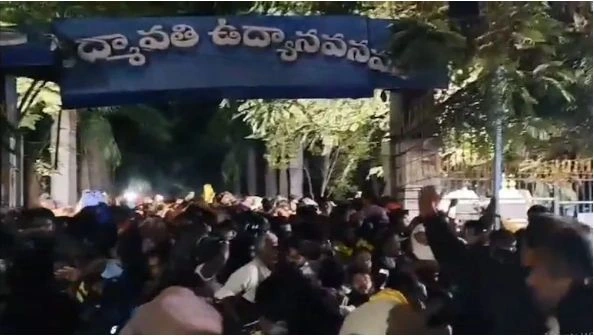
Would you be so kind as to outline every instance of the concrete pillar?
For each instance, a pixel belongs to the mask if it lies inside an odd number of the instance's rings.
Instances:
[[[383,171],[383,178],[385,183],[384,188],[381,192],[382,196],[392,196],[391,188],[392,189],[394,175],[390,169],[394,167],[391,162],[392,160],[392,154],[391,146],[393,146],[392,141],[384,141],[381,144],[380,152],[381,150],[381,163]]]
[[[398,164],[398,155],[399,138],[402,136],[404,108],[403,95],[401,92],[397,92],[391,91],[389,95],[389,115],[390,139],[387,145],[382,146],[382,153],[387,152],[388,158],[383,162],[384,168],[384,178],[386,182],[386,187],[385,194],[391,196],[397,196],[399,188],[402,187],[401,180],[399,177],[401,174],[402,165]]]
[[[278,194],[278,177],[277,170],[270,166],[267,161],[266,165],[265,186],[265,191],[266,197],[276,197]]]
[[[56,119],[52,128],[52,136],[53,148],[58,151],[57,156],[57,167],[56,171],[51,177],[51,190],[52,198],[61,206],[74,205],[78,202],[77,177],[77,110],[63,110],[61,117]],[[55,143],[59,137],[59,143]]]
[[[246,171],[247,175],[247,187],[248,195],[257,195],[257,163],[256,150],[253,145],[250,145],[247,152],[247,167]]]
[[[290,195],[297,196],[299,198],[303,196],[303,174],[304,176],[303,167],[303,146],[301,145],[298,150],[296,156],[289,164],[289,179],[290,177],[289,191]]]
[[[290,196],[289,195],[289,186],[288,182],[287,169],[280,169],[279,172],[279,195],[286,197]]]
[[[2,134],[3,140],[3,146],[7,146],[11,149],[9,151],[2,147],[2,179],[2,188],[1,192],[2,204],[11,207],[19,207],[23,205],[24,196],[23,193],[23,146],[22,137],[12,134]],[[20,114],[17,108],[17,103],[18,97],[16,89],[16,78],[11,76],[5,76],[0,73],[0,106],[6,121],[13,127],[17,127],[20,118]]]

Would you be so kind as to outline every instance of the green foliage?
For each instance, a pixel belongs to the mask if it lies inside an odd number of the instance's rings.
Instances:
[[[471,141],[475,149],[486,158],[490,157],[491,139],[489,135],[493,113],[499,111],[504,113],[506,129],[504,134],[511,157],[533,155],[542,157],[553,154],[547,149],[558,148],[550,145],[567,142],[569,134],[583,142],[592,143],[592,128],[579,128],[575,120],[592,120],[591,91],[592,44],[591,31],[591,7],[586,11],[574,12],[571,20],[560,20],[557,12],[545,2],[485,2],[483,24],[464,31],[468,39],[453,25],[448,24],[447,12],[437,5],[418,5],[414,4],[401,4],[396,6],[405,7],[405,23],[396,28],[406,30],[394,33],[393,54],[396,63],[405,71],[449,66],[451,82],[448,88],[437,93],[438,111],[444,111],[439,117],[441,132],[446,142],[454,146]],[[417,55],[431,55],[426,58]],[[585,150],[591,154],[591,147]],[[495,76],[499,68],[500,76]]]
[[[111,125],[105,114],[111,112],[99,109],[91,109],[89,110],[79,112],[79,131],[81,142],[81,151],[85,152],[90,144],[96,145],[100,148],[104,158],[113,169],[121,164],[121,153],[115,139]]]
[[[302,147],[313,155],[327,157],[329,165],[322,170],[323,179],[322,194],[333,189],[347,188],[346,185],[360,162],[368,158],[371,152],[381,141],[388,129],[388,106],[377,93],[374,98],[365,99],[305,100],[251,100],[244,103],[239,109],[234,118],[239,118],[251,128],[250,138],[261,140],[266,144],[268,162],[276,167],[285,168]]]
[[[145,134],[149,134],[158,141],[167,142],[171,140],[171,124],[167,118],[158,110],[144,105],[136,105],[111,108],[98,108],[81,111],[79,115],[79,126],[82,148],[83,152],[87,145],[92,143],[98,145],[112,170],[120,166],[122,159],[122,155],[115,138],[110,120],[113,116],[123,117],[128,119]]]
[[[56,117],[61,109],[61,100],[58,86],[54,83],[50,82],[42,82],[23,77],[17,78],[17,89],[18,99],[17,106],[20,113],[20,119],[17,127],[23,129],[35,130],[36,123],[45,116]]]
[[[229,1],[223,2],[211,1],[189,2],[92,2],[54,2],[42,1],[28,2],[4,1],[0,7],[0,17],[3,22],[14,24],[49,24],[54,18],[99,16],[108,17],[130,17],[153,16],[200,15],[210,15],[246,12],[250,9],[252,2],[243,2]]]
[[[369,5],[358,1],[273,1],[255,1],[250,11],[253,13],[269,15],[330,15],[353,14],[363,14],[369,7]]]
[[[233,190],[235,186],[240,185],[241,173],[247,158],[246,154],[249,142],[246,138],[250,135],[250,131],[246,124],[234,118],[240,106],[241,102],[224,100],[220,105],[218,110],[210,121],[205,136],[208,142],[215,142],[226,148],[226,153],[221,164],[221,171],[224,186],[226,190]],[[204,138],[202,142],[206,142]]]

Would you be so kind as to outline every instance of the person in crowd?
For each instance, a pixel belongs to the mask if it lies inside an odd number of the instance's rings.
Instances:
[[[155,293],[159,291],[160,281],[162,278],[167,265],[167,261],[169,257],[169,250],[164,248],[162,249],[155,249],[147,253],[147,261],[149,274],[149,278],[144,285],[143,294],[143,301],[150,299]]]
[[[529,275],[526,280],[540,309],[548,316],[556,319],[560,334],[593,334],[592,271],[593,260],[592,255],[592,231],[590,227],[576,223],[572,223],[572,220],[555,216],[544,216],[540,215],[533,218],[542,224],[548,221],[559,227],[537,247],[530,261],[530,268]]]
[[[373,266],[372,255],[370,251],[364,248],[359,248],[353,252],[352,259],[350,266],[350,268],[355,270],[362,271],[368,274],[371,274]]]
[[[378,288],[382,287],[391,273],[400,270],[406,269],[412,267],[412,261],[404,252],[401,247],[401,242],[406,238],[392,231],[390,231],[385,233],[379,242],[378,247],[374,252],[373,269],[372,273],[374,282]]]
[[[312,281],[317,281],[317,273],[314,266],[310,262],[306,257],[304,250],[305,250],[304,241],[296,239],[292,239],[287,242],[286,247],[286,262],[293,265],[299,269],[300,269],[304,276]]]
[[[55,242],[53,238],[54,222],[55,218],[51,210],[43,208],[23,210],[15,219],[13,230],[13,242],[8,253],[9,262],[6,271],[8,291],[7,297],[3,300],[4,308],[0,317],[0,333],[5,334],[74,334],[79,326],[79,310],[75,301],[58,286],[53,276],[54,271],[53,254]]]
[[[530,207],[527,212],[527,216],[530,217],[534,215],[544,214],[551,213],[550,209],[540,204],[535,204]]]
[[[268,278],[258,287],[256,295],[256,306],[260,314],[259,320],[264,334],[291,334],[296,335],[317,334],[332,335],[337,334],[343,319],[336,297],[319,285],[307,280],[301,271],[291,264],[285,264],[274,271],[272,275]]]
[[[428,323],[430,317],[423,303],[426,298],[426,291],[413,274],[408,272],[392,272],[387,281],[386,288],[371,296],[368,301],[357,308],[345,318],[340,331],[340,335],[367,334],[385,335],[406,334],[449,334],[449,330],[445,327],[431,328]]]
[[[361,206],[361,210],[360,210],[362,218],[376,218],[380,221],[384,223],[389,223],[389,219],[387,210],[383,207],[377,204],[379,203],[376,197],[371,193],[366,192],[362,195],[361,202],[362,202]]]
[[[125,206],[110,206],[100,201],[84,205],[72,216],[57,217],[48,209],[14,210],[0,213],[0,333],[118,334],[170,333],[293,334],[366,334],[471,333],[486,334],[592,333],[592,271],[591,230],[571,220],[560,218],[538,207],[531,207],[528,226],[514,234],[504,229],[493,230],[494,209],[491,204],[480,219],[467,222],[461,232],[454,231],[447,216],[440,211],[440,198],[431,187],[420,190],[419,214],[410,225],[400,204],[378,203],[368,195],[338,203],[322,212],[314,201],[304,198],[266,200],[251,196],[243,198],[224,192],[211,203],[190,194],[186,199],[168,201],[159,208],[138,203],[135,209]]]
[[[545,333],[543,315],[539,314],[524,283],[525,273],[519,265],[499,262],[493,259],[489,253],[476,253],[462,241],[458,239],[449,227],[448,222],[444,215],[439,213],[437,208],[440,198],[433,187],[425,187],[420,191],[419,198],[420,217],[426,229],[426,237],[432,252],[440,266],[441,271],[447,275],[455,285],[455,295],[457,299],[458,314],[453,333],[485,333],[508,334],[513,333],[522,334]],[[528,227],[537,232],[541,232],[536,223],[531,221]]]
[[[257,316],[255,316],[253,306],[257,288],[271,273],[279,259],[278,250],[278,237],[269,231],[258,238],[256,245],[256,257],[250,262],[241,267],[231,275],[225,283],[214,295],[215,299],[220,300],[226,315],[233,319],[235,323],[245,325],[257,321]]]
[[[364,271],[352,271],[350,275],[350,280],[349,282],[351,290],[348,295],[348,304],[357,307],[367,302],[374,291],[374,285],[370,274]]]

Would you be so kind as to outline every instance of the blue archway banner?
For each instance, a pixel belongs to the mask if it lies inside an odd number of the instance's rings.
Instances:
[[[58,38],[62,47],[62,68],[59,81],[64,107],[74,107],[116,105],[177,100],[234,98],[239,99],[262,98],[314,98],[369,97],[375,88],[396,89],[434,87],[444,83],[443,73],[404,78],[391,66],[385,51],[389,48],[390,21],[369,19],[357,16],[316,16],[304,17],[282,16],[241,16],[236,17],[178,17],[69,19],[53,22],[53,32]]]

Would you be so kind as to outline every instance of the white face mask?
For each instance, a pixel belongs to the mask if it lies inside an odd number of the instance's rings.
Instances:
[[[435,260],[434,255],[429,245],[424,245],[414,238],[416,234],[421,232],[425,232],[424,225],[418,225],[413,231],[411,235],[411,242],[413,254],[420,260]]]
[[[107,263],[105,268],[101,275],[103,279],[110,279],[119,277],[123,272],[123,270],[118,261],[113,259],[109,259]]]

